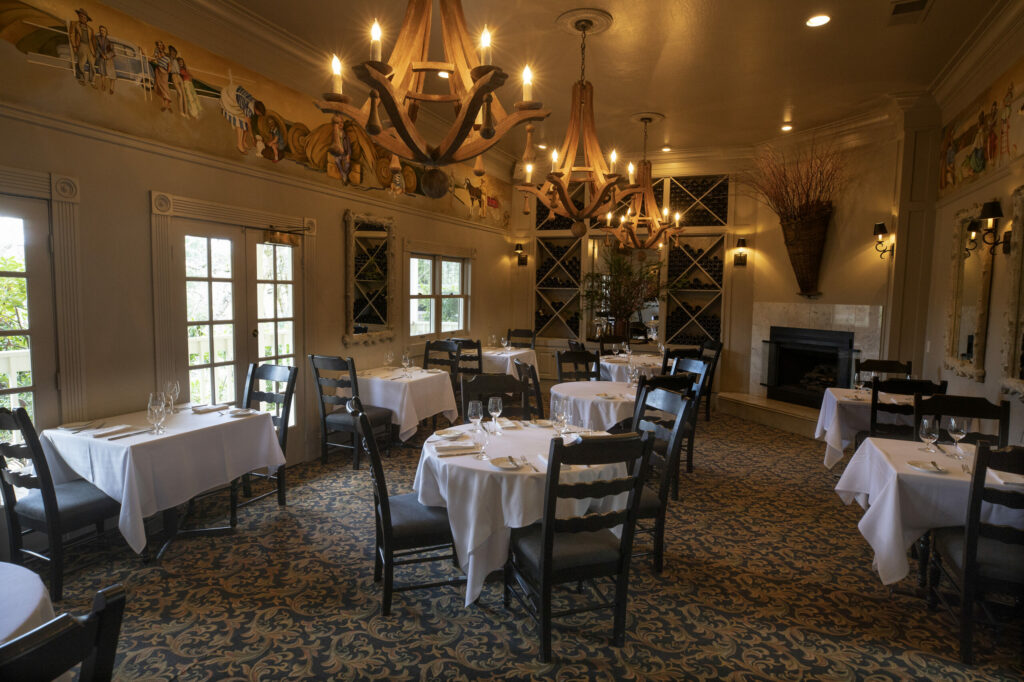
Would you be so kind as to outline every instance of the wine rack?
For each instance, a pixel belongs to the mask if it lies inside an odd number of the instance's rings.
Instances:
[[[722,234],[686,234],[670,236],[666,267],[667,275],[667,287],[665,328],[666,342],[671,344],[698,345],[707,340],[721,340],[722,320],[725,240]]]
[[[386,233],[358,231],[354,243],[354,253],[353,260],[355,272],[354,279],[353,318],[356,324],[365,325],[387,325],[388,279],[388,253]]]
[[[577,339],[580,335],[581,315],[582,239],[570,236],[552,236],[536,237],[535,315],[534,328],[540,337]]]

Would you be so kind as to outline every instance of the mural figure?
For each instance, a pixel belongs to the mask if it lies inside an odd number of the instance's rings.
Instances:
[[[98,72],[101,77],[100,84],[100,90],[113,94],[114,90],[114,85],[117,79],[114,62],[115,53],[113,45],[109,37],[107,26],[100,25],[94,40],[94,49],[98,66]]]
[[[94,31],[88,24],[92,19],[83,7],[76,10],[78,21],[70,24],[68,33],[74,61],[76,78],[80,84],[85,85],[87,73],[89,83],[94,84],[96,69],[94,49]]]
[[[332,135],[333,143],[328,151],[339,173],[344,184],[349,184],[349,174],[351,170],[352,154],[352,145],[344,130],[344,118],[339,114],[333,114],[332,119]]]
[[[1016,155],[1016,145],[1011,149],[1010,142],[1010,121],[1012,114],[1012,104],[1014,97],[1014,89],[1012,81],[1008,87],[1003,100],[1003,106],[1000,111],[1000,152],[1003,157],[1004,161]]]
[[[199,118],[201,111],[199,99],[194,85],[192,76],[188,70],[183,58],[179,57],[177,59],[178,70],[182,83],[182,93],[185,103],[185,107],[187,115],[192,118]]]
[[[256,142],[254,134],[251,130],[254,117],[266,115],[265,105],[241,86],[235,85],[229,71],[229,84],[222,89],[220,99],[223,115],[229,122],[236,132],[236,147],[240,153],[247,154],[250,149],[256,147]]]
[[[471,211],[473,206],[475,203],[481,215],[484,213],[483,200],[483,183],[478,187],[473,186],[469,178],[465,178],[464,185],[469,195],[470,204]]]
[[[187,116],[187,107],[185,99],[183,78],[180,73],[180,68],[177,49],[173,45],[167,46],[168,66],[168,71],[175,90],[177,94],[178,113],[183,116]]]
[[[171,98],[169,88],[169,74],[168,70],[170,60],[163,42],[158,40],[155,43],[155,49],[152,62],[154,73],[154,79],[155,91],[161,102],[161,111],[171,111]]]

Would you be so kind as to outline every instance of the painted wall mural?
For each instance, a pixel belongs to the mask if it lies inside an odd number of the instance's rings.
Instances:
[[[946,194],[994,169],[1002,167],[1024,154],[1024,59],[998,78],[986,91],[955,117],[943,129],[940,150],[940,195]]]
[[[351,122],[339,116],[327,117],[314,106],[312,97],[269,80],[245,68],[102,5],[56,0],[0,1],[0,99],[118,131],[224,157],[248,164],[276,164],[280,172],[309,178],[309,171],[317,172],[316,180],[368,191],[387,191],[401,201],[410,201],[427,210],[508,229],[511,184],[490,176],[476,177],[469,165],[448,166],[449,192],[439,199],[429,199],[419,190],[420,166],[396,161]]]

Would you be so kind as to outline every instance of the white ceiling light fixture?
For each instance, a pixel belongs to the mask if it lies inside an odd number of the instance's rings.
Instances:
[[[808,27],[819,27],[824,25],[830,22],[830,16],[822,14],[823,15],[816,15],[809,18],[805,22]]]

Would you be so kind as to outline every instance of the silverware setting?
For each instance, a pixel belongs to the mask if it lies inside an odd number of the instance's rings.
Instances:
[[[112,441],[148,433],[153,433],[155,429],[145,429],[141,430],[117,435],[109,437],[108,440]]]
[[[468,452],[450,453],[439,453],[437,458],[442,458],[472,455],[482,454],[482,451],[478,450]]]
[[[946,470],[938,465],[935,461],[931,461],[930,463],[934,469],[935,471],[944,473]]]
[[[520,456],[519,460],[523,466],[528,466],[536,473],[540,473],[538,468],[524,456]]]
[[[76,429],[69,431],[73,434],[76,434],[82,431],[89,430],[96,430],[102,428],[106,423],[105,421],[99,422],[97,425],[96,421],[98,420],[94,420],[85,425]]]

